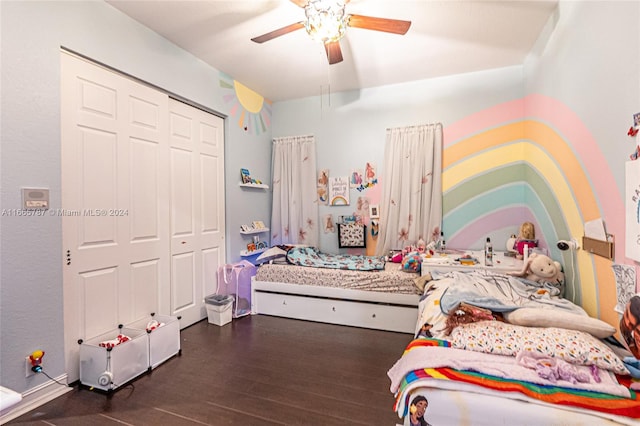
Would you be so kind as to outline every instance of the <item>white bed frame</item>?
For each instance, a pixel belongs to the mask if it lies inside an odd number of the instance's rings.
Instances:
[[[340,288],[259,281],[253,277],[251,295],[252,314],[264,314],[311,321],[414,334],[417,320],[419,295],[357,290]]]

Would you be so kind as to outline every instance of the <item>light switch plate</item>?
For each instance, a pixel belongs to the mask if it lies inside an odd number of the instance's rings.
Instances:
[[[22,188],[22,195],[23,209],[27,210],[44,209],[49,209],[49,189],[45,188]]]

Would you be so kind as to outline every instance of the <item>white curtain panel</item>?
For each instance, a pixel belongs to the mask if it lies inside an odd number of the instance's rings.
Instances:
[[[314,136],[293,136],[273,139],[272,161],[273,179],[272,183],[273,191],[271,226],[271,244],[301,244],[317,246],[319,237],[318,226],[318,207],[316,185],[316,149]]]
[[[424,125],[387,129],[386,138],[384,168],[381,175],[382,185],[382,197],[380,203],[380,228],[376,251],[376,255],[382,255],[393,249],[401,249],[410,244],[414,245],[421,238],[426,242],[433,241],[439,237],[442,218],[442,161],[443,129],[441,123]]]

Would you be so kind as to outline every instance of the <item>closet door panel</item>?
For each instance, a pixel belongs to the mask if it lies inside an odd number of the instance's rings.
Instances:
[[[168,312],[169,296],[162,296],[158,289],[169,287],[162,281],[170,281],[168,186],[168,96],[158,91],[80,58],[62,52],[61,56],[62,168],[62,204],[60,209],[49,214],[61,217],[63,232],[63,254],[65,262],[63,270],[65,337],[65,360],[69,383],[79,378],[79,339],[88,340],[116,330],[119,324],[127,324],[146,317],[153,312]]]
[[[219,265],[224,264],[224,204],[223,119],[178,101],[170,99],[170,127],[169,131],[171,152],[171,252],[174,267],[172,271],[171,294],[174,295],[171,308],[172,314],[183,316],[182,323],[192,323],[207,316],[204,297],[215,292],[217,284],[216,272]],[[190,256],[193,268],[188,268],[182,263],[186,256]]]
[[[78,339],[87,340],[113,331],[120,324],[127,325],[155,313],[181,316],[180,327],[184,327],[207,317],[203,297],[216,291],[216,268],[225,262],[224,245],[224,122],[220,117],[169,98],[167,94],[86,60],[64,52],[61,56],[62,168],[62,206],[50,215],[61,217],[63,231],[65,350],[68,379],[71,383],[79,378]]]

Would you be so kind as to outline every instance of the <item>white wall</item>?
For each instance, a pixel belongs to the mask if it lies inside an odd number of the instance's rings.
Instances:
[[[624,187],[624,167],[620,165],[628,159],[635,146],[626,133],[632,122],[632,115],[640,111],[640,1],[562,1],[554,18],[548,23],[546,31],[527,60],[525,70],[526,93],[537,93],[557,99],[565,104],[578,115],[602,148],[603,168],[614,175],[618,190],[622,195]]]
[[[473,113],[497,104],[522,97],[523,91],[521,65],[505,68],[355,91],[332,94],[330,101],[325,96],[322,100],[322,110],[320,96],[275,103],[273,117],[273,137],[312,134],[316,137],[317,164],[318,170],[328,168],[332,176],[347,176],[352,168],[364,168],[366,161],[375,163],[380,174],[383,164],[386,128],[441,122],[445,127]],[[350,193],[351,205],[347,207],[337,206],[320,206],[320,217],[330,213],[335,217],[353,213],[358,196],[371,196],[373,189],[366,189],[360,192],[352,188]],[[320,232],[320,249],[330,253],[338,253],[337,234]]]

